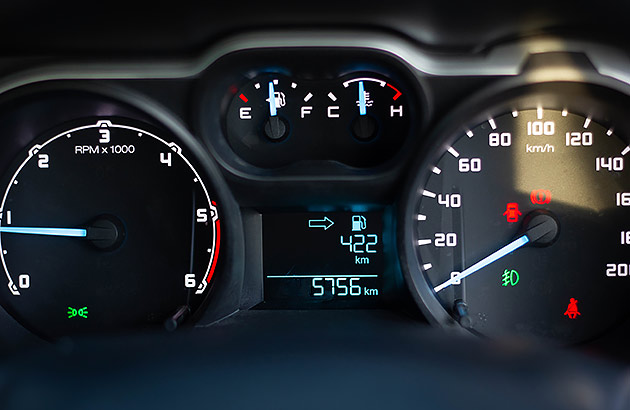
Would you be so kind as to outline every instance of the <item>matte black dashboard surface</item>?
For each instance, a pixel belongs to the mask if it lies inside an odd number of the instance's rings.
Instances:
[[[253,408],[288,409],[353,408],[380,409],[384,408],[479,409],[624,409],[628,394],[619,375],[620,367],[588,357],[577,359],[573,355],[517,345],[495,345],[466,337],[460,338],[427,329],[402,316],[380,311],[364,314],[336,312],[287,312],[251,311],[233,316],[207,329],[157,337],[150,335],[92,340],[63,341],[60,345],[19,354],[0,365],[0,371],[10,376],[3,381],[4,394],[0,401],[3,408],[22,409],[39,408],[90,409],[110,409],[204,407],[234,409]]]
[[[136,57],[197,52],[226,34],[236,34],[245,30],[305,27],[320,28],[378,28],[392,32],[401,32],[413,40],[431,46],[463,51],[480,50],[495,42],[537,34],[541,32],[562,33],[571,32],[579,36],[604,37],[623,45],[629,35],[625,27],[625,17],[630,9],[627,3],[611,0],[597,2],[577,1],[538,1],[519,4],[503,1],[449,2],[423,1],[342,1],[326,0],[311,4],[284,0],[271,3],[249,1],[232,3],[215,1],[205,2],[136,1],[132,2],[115,0],[102,7],[91,7],[80,1],[53,3],[45,1],[28,1],[5,3],[0,7],[0,15],[11,16],[0,28],[0,48],[14,55],[37,53],[124,54]]]

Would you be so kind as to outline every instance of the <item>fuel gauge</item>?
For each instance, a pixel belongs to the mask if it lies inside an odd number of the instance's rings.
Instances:
[[[291,131],[290,119],[295,113],[291,112],[295,106],[294,102],[296,95],[298,84],[285,77],[276,75],[263,75],[238,92],[236,102],[238,120],[230,123],[233,128],[233,132],[239,135],[247,143],[255,143],[262,137],[272,141],[280,141],[287,137]]]

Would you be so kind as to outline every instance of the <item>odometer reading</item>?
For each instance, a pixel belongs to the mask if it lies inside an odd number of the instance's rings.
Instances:
[[[413,221],[413,245],[419,269],[444,308],[465,327],[493,337],[509,334],[527,334],[572,343],[592,338],[628,315],[626,298],[630,288],[627,260],[628,220],[627,196],[630,185],[627,168],[628,144],[615,135],[613,128],[600,126],[595,120],[563,110],[539,109],[513,111],[490,119],[458,135],[431,164],[428,179],[418,182]]]

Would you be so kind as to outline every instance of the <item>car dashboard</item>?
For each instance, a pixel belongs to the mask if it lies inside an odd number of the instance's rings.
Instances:
[[[72,6],[60,22],[78,26],[56,31],[47,19],[14,43],[6,42],[0,63],[0,325],[2,408],[116,408],[196,406],[286,408],[355,407],[621,409],[630,406],[625,338],[630,330],[627,294],[630,289],[630,116],[630,54],[614,24],[592,23],[590,18],[617,9],[607,2],[591,16],[585,10],[567,14],[561,6],[550,4],[518,16],[508,7],[485,13],[482,6],[449,10],[447,6],[424,3],[358,8],[356,2],[340,5],[337,13],[326,14],[327,1],[311,13],[295,4],[278,4],[279,13],[251,3],[239,21],[237,5],[180,7],[169,15],[153,5],[120,20],[110,8],[97,18]],[[93,25],[110,21],[119,25],[99,33]],[[16,22],[2,30],[22,32]],[[51,10],[40,4],[37,17]]]

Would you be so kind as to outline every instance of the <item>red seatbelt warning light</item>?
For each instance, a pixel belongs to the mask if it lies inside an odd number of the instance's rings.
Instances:
[[[576,319],[578,315],[582,315],[581,314],[578,310],[578,305],[577,307],[578,300],[570,297],[570,301],[566,311],[565,311],[564,315],[568,316],[570,320],[571,319]]]
[[[514,223],[514,222],[518,222],[519,216],[523,214],[520,212],[518,207],[518,203],[508,203],[506,207],[506,211],[502,215],[506,216],[507,222]]]
[[[536,189],[531,192],[530,197],[532,203],[535,204],[546,204],[550,203],[551,199],[551,192],[548,190],[540,189]]]

